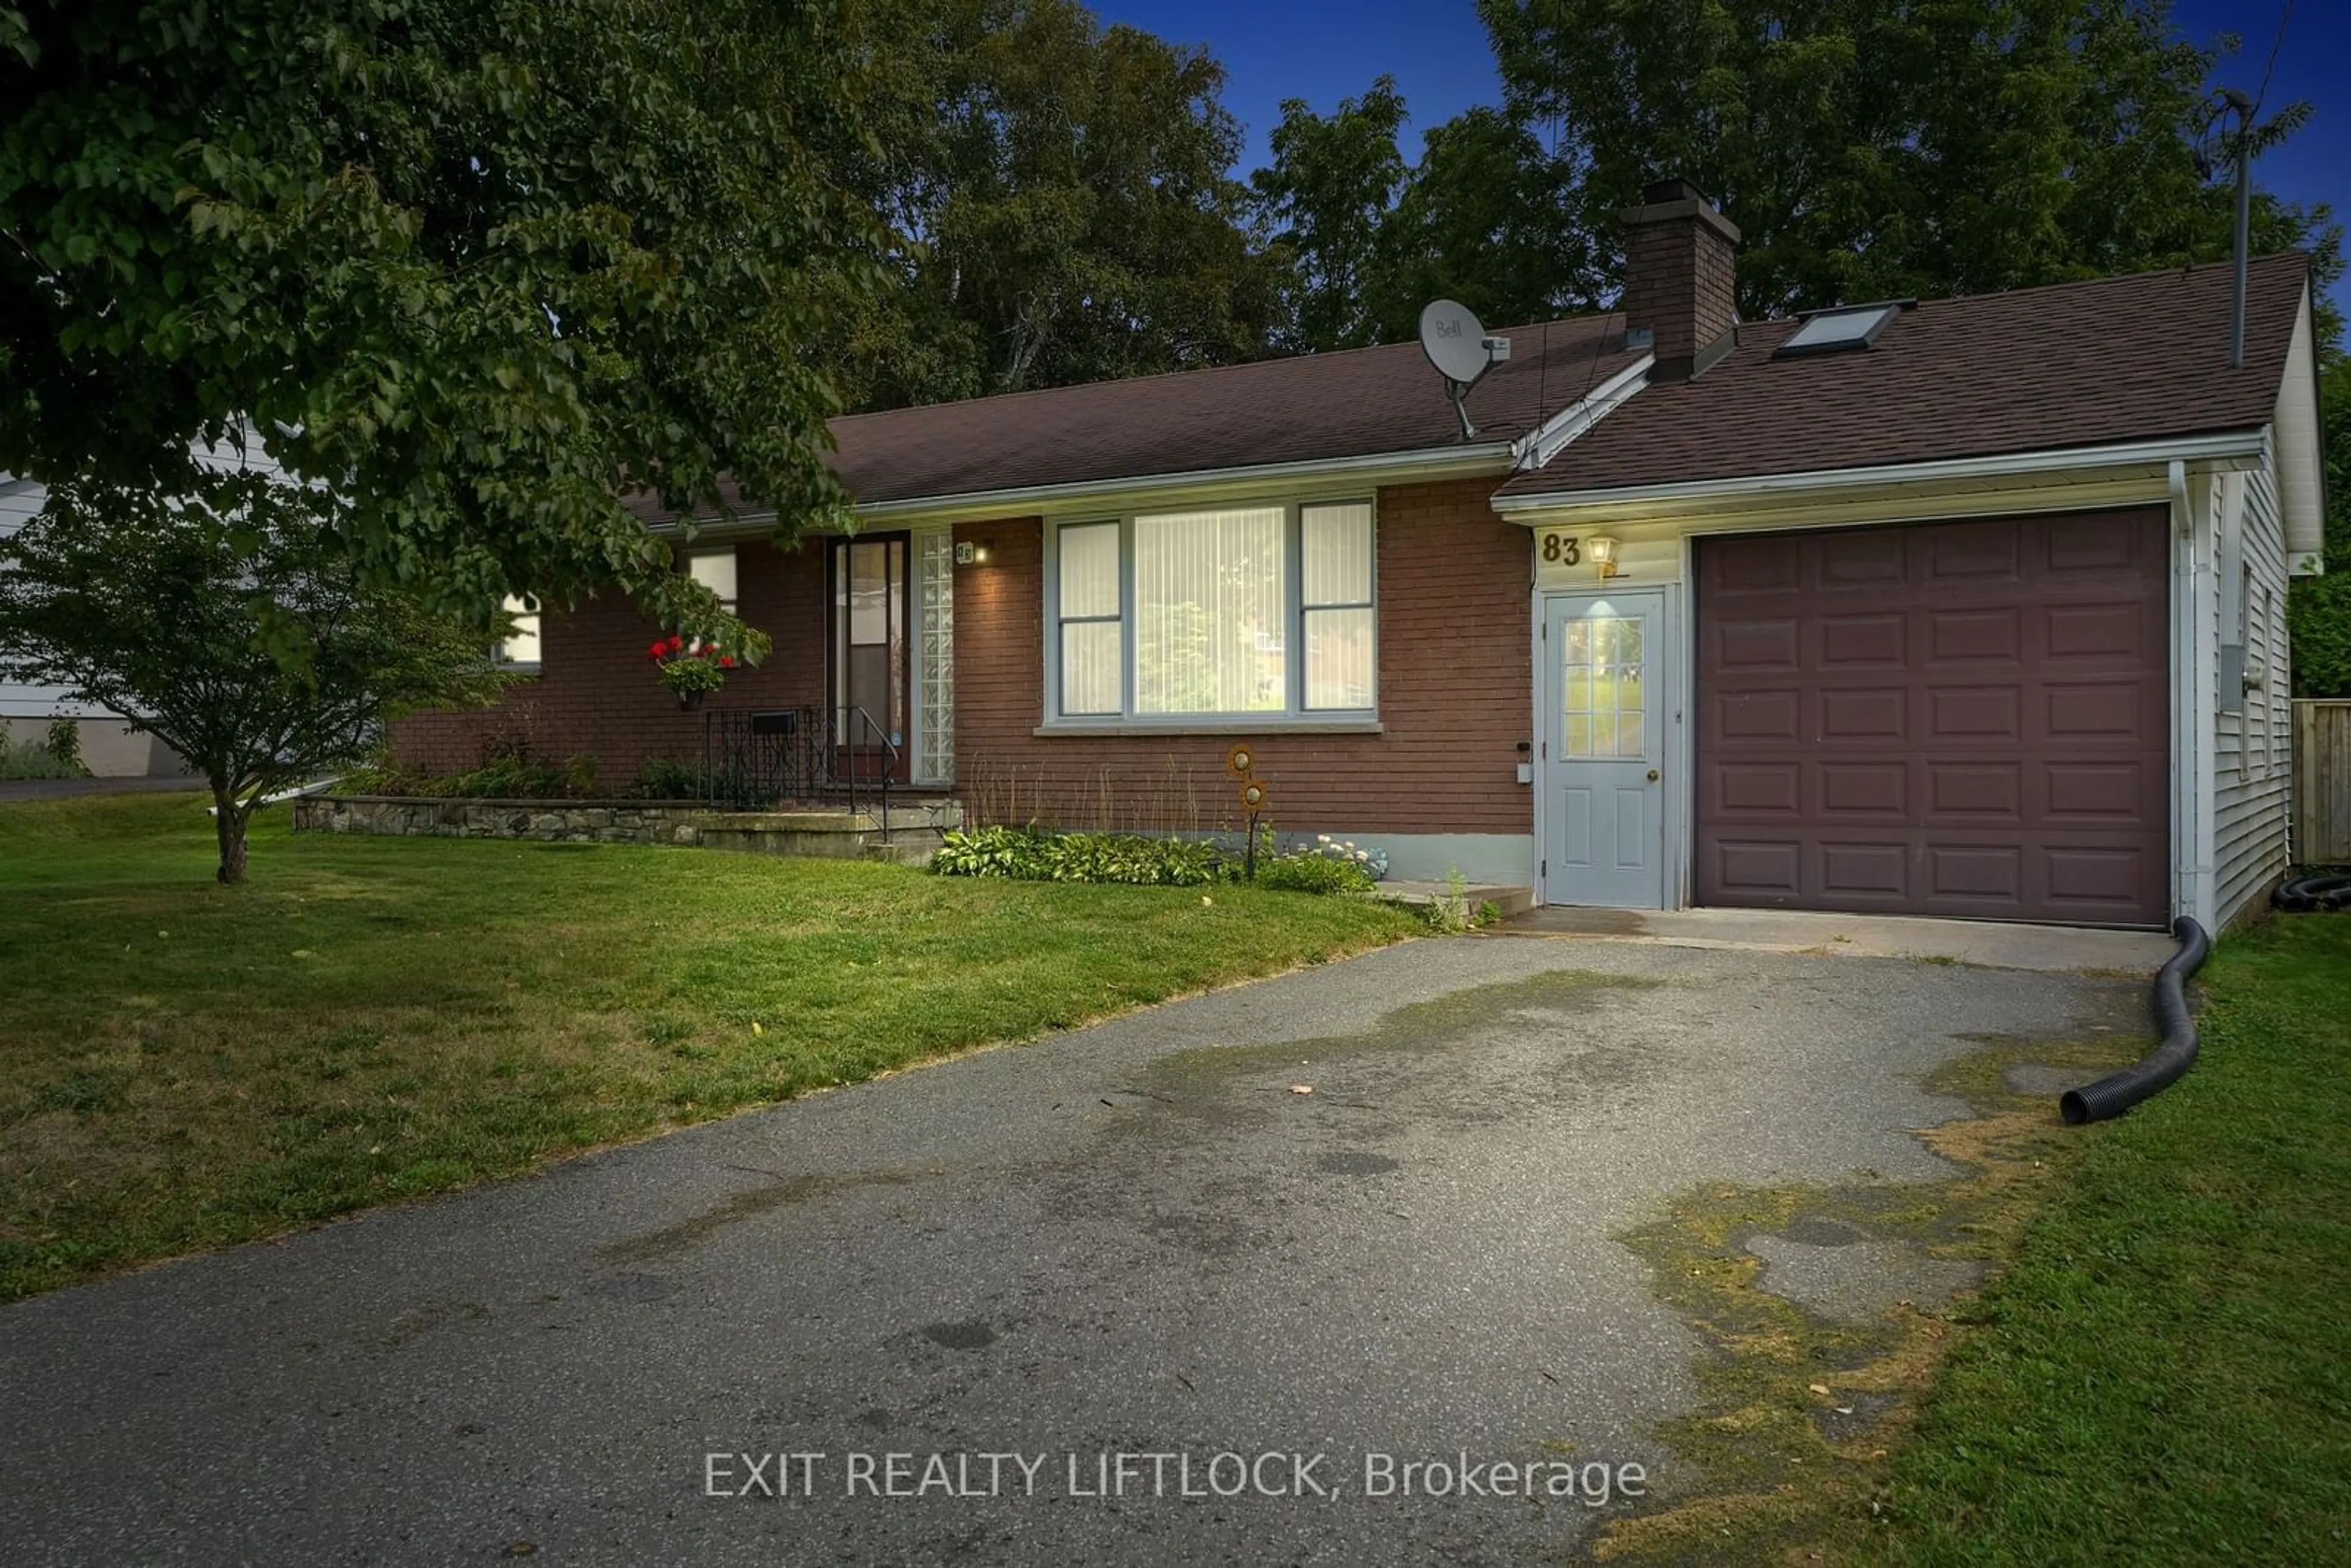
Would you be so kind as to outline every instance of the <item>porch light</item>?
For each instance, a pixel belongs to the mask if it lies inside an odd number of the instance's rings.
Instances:
[[[957,566],[985,565],[989,561],[993,544],[987,542],[958,541],[954,546],[953,559]]]
[[[1601,579],[1605,580],[1621,574],[1616,558],[1619,541],[1614,537],[1604,535],[1592,535],[1585,539],[1584,548],[1587,557],[1594,565]]]

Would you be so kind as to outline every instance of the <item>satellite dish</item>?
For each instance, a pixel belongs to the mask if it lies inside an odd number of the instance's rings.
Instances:
[[[1460,439],[1467,442],[1478,434],[1467,413],[1466,397],[1469,390],[1493,365],[1510,358],[1509,340],[1489,336],[1472,311],[1457,301],[1440,298],[1426,304],[1420,316],[1419,338],[1426,357],[1446,379],[1447,394],[1454,403],[1460,428]]]
[[[1466,387],[1473,384],[1491,367],[1485,331],[1473,312],[1456,301],[1440,298],[1426,304],[1420,316],[1418,338],[1430,362],[1448,380]]]

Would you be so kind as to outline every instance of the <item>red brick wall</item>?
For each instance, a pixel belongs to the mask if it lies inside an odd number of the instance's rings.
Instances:
[[[680,710],[646,657],[658,629],[622,597],[608,594],[569,612],[549,611],[542,620],[542,673],[513,689],[500,705],[486,710],[418,715],[392,726],[393,751],[402,766],[423,772],[449,773],[477,767],[494,749],[519,743],[537,759],[559,761],[581,752],[596,758],[599,784],[611,793],[623,793],[649,756],[699,758],[704,719]],[[781,550],[760,539],[737,546],[739,609],[744,618],[773,637],[774,651],[763,665],[736,671],[714,705],[774,707],[822,704],[825,633],[824,559],[821,541],[810,539],[796,549]]]
[[[1736,321],[1736,242],[1698,213],[1677,211],[1695,204],[1684,201],[1638,209],[1626,214],[1625,276],[1621,307],[1629,328],[1649,328],[1656,332],[1655,353],[1661,365],[1683,365],[1729,330]]]
[[[1530,650],[1531,535],[1497,518],[1488,504],[1495,481],[1487,479],[1382,489],[1377,509],[1381,735],[1249,735],[1279,827],[1351,833],[1528,833],[1531,827],[1531,790],[1516,782],[1517,743],[1530,738],[1532,680]],[[970,810],[991,817],[1077,826],[1212,829],[1238,825],[1241,815],[1223,759],[1234,736],[1037,737],[1043,714],[1042,524],[1032,518],[958,527],[956,539],[991,545],[991,562],[956,570],[956,792]]]

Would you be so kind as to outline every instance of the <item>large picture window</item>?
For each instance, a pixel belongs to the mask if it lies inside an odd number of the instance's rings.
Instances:
[[[1366,501],[1200,510],[1061,525],[1054,531],[1050,666],[1056,682],[1055,718],[1074,720],[1130,717],[1144,723],[1216,717],[1364,716],[1376,706],[1376,645],[1373,507]]]

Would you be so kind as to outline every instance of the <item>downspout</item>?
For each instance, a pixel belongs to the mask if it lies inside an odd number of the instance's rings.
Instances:
[[[2199,1050],[2197,1031],[2185,997],[2184,983],[2204,963],[2210,949],[2210,936],[2199,922],[2183,915],[2174,921],[2171,930],[2180,946],[2156,975],[2154,1006],[2162,1038],[2157,1049],[2139,1062],[2093,1083],[2064,1092],[2060,1099],[2061,1116],[2069,1126],[2115,1117],[2173,1083],[2195,1063]]]
[[[2168,464],[2168,481],[2178,558],[2175,571],[2174,635],[2177,641],[2174,661],[2177,693],[2172,715],[2175,787],[2172,804],[2176,846],[2173,909],[2175,915],[2203,915],[2202,856],[2205,841],[2200,812],[2208,792],[2203,779],[2206,752],[2201,727],[2205,715],[2204,650],[2210,630],[2203,621],[2199,590],[2202,540],[2188,486],[2188,465],[2176,457]]]

